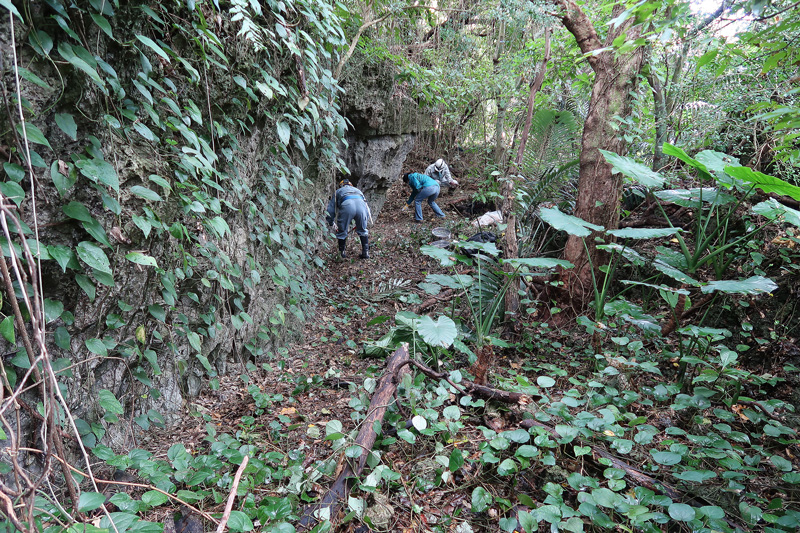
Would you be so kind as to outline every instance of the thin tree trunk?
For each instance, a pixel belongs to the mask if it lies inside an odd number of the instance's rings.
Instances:
[[[502,91],[498,89],[495,99],[497,110],[495,125],[495,135],[494,158],[497,168],[501,168],[504,150],[504,124],[506,112],[506,103],[502,95]],[[492,59],[493,63],[493,73],[496,80],[499,75],[500,59],[504,50],[505,35],[506,25],[505,21],[500,21],[499,25],[497,41],[495,52]]]
[[[545,28],[545,46],[544,55],[534,78],[531,83],[527,104],[527,111],[526,120],[516,157],[513,165],[503,187],[504,197],[502,210],[506,227],[504,243],[504,256],[507,259],[518,257],[518,245],[516,233],[516,217],[514,212],[515,186],[515,177],[520,171],[525,149],[531,126],[535,97],[543,83],[551,52],[551,28]],[[511,283],[505,295],[506,324],[511,323],[519,309],[519,281],[516,277]],[[513,271],[513,267],[507,263],[504,267],[507,273]]]

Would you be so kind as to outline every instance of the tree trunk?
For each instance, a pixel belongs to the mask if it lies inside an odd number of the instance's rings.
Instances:
[[[542,85],[551,53],[551,28],[545,28],[544,36],[545,40],[545,46],[544,55],[534,78],[531,83],[527,104],[526,120],[520,140],[520,144],[510,174],[503,187],[504,197],[502,209],[504,220],[507,224],[504,242],[504,258],[509,259],[518,257],[518,244],[516,234],[516,217],[514,211],[514,189],[515,185],[514,176],[520,173],[526,145],[530,130],[534,108],[535,97]],[[519,307],[519,279],[515,278],[506,292],[504,300],[507,324],[513,323]],[[513,270],[510,264],[504,266],[507,273]]]
[[[507,103],[503,97],[502,90],[498,88],[495,97],[497,111],[495,123],[495,134],[494,159],[498,169],[501,168],[504,152],[504,125]],[[505,34],[506,25],[504,21],[500,21],[499,24],[497,43],[493,57],[493,72],[496,80],[499,75],[500,58],[504,50]]]
[[[628,41],[636,39],[641,35],[641,26],[633,26],[631,19],[610,30],[605,45],[601,42],[591,21],[574,0],[556,0],[562,8],[561,21],[573,35],[595,73],[595,78],[581,143],[580,166],[577,198],[574,215],[594,224],[610,229],[616,228],[619,220],[619,201],[622,185],[621,175],[611,173],[612,168],[600,153],[601,149],[623,155],[626,151],[626,144],[612,127],[615,116],[626,117],[631,113],[631,98],[643,60],[643,47],[622,55],[613,49],[599,52],[601,48],[609,47],[615,38],[625,32]],[[585,308],[592,294],[593,273],[601,274],[598,268],[606,262],[594,239],[595,234],[585,238],[570,236],[565,249],[564,257],[576,266],[573,270],[565,272],[564,280],[574,310],[579,312]],[[618,10],[622,7],[615,7],[614,16]]]

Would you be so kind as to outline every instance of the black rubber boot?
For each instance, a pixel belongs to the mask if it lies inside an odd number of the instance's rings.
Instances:
[[[340,253],[340,257],[342,258],[346,258],[346,254],[345,250],[346,246],[346,239],[338,239],[338,249]]]
[[[360,238],[361,243],[362,247],[362,252],[360,256],[358,256],[362,259],[369,259],[369,240],[368,236],[359,236]]]

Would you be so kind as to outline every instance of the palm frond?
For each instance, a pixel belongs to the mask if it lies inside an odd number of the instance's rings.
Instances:
[[[495,261],[484,256],[475,255],[476,271],[475,282],[471,286],[468,294],[474,322],[474,327],[477,333],[484,335],[488,334],[497,318],[502,307],[507,286],[505,278],[499,272],[499,266]]]
[[[573,114],[567,111],[539,110],[532,118],[531,127],[521,167],[522,174],[531,177],[540,177],[545,169],[562,164],[574,158],[576,150],[577,133],[578,127]]]

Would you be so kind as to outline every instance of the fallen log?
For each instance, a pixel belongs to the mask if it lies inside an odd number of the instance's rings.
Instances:
[[[450,297],[456,293],[456,289],[448,289],[443,291],[437,295],[430,298],[422,303],[418,308],[416,312],[417,314],[421,314],[434,307],[438,303]]]
[[[363,470],[377,436],[373,428],[376,421],[382,421],[386,410],[392,400],[397,387],[405,373],[409,372],[407,364],[409,360],[408,344],[404,344],[388,359],[386,373],[378,382],[369,407],[368,413],[353,444],[361,447],[361,454],[357,458],[345,459],[341,471],[332,485],[319,501],[306,507],[299,521],[298,531],[307,531],[326,519],[335,523],[356,480]]]

